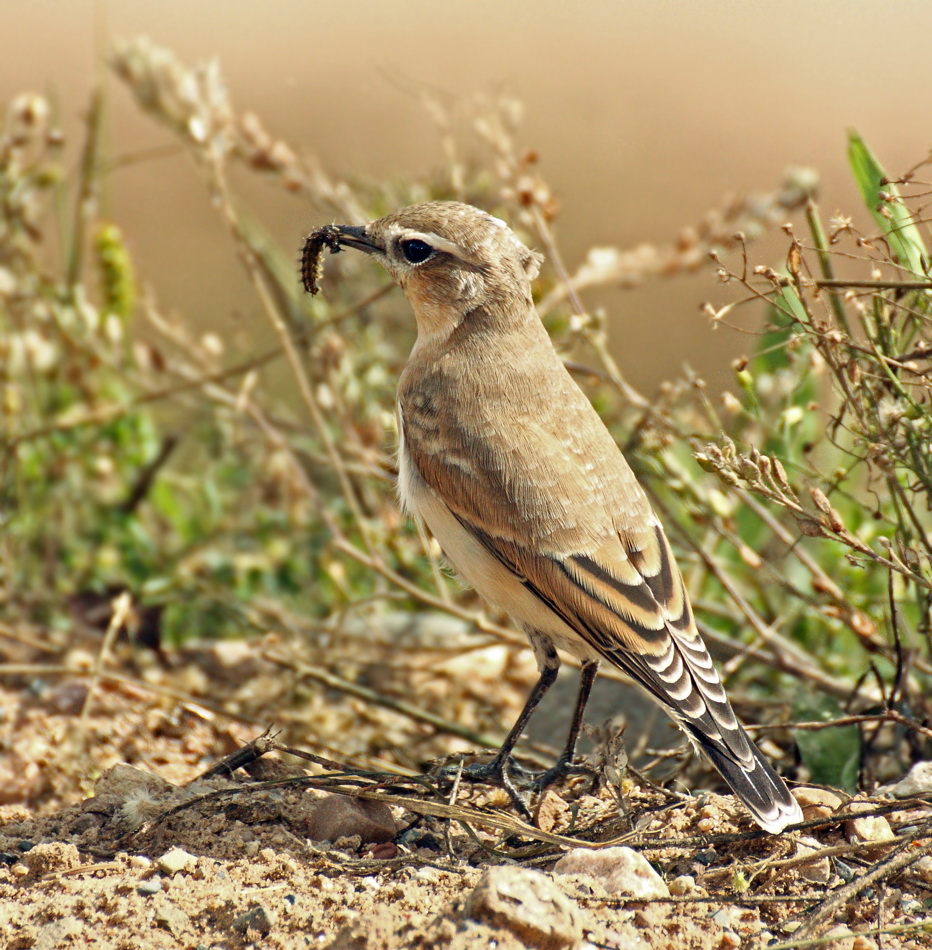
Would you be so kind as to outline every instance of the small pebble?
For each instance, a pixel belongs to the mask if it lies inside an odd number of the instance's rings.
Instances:
[[[264,907],[260,906],[254,906],[233,920],[230,926],[233,931],[246,935],[250,930],[263,935],[268,935],[272,928],[272,921]]]
[[[844,882],[848,883],[854,879],[856,872],[851,866],[836,857],[833,860],[835,870]]]
[[[582,921],[579,909],[548,876],[537,870],[508,866],[491,867],[483,874],[475,888],[464,899],[462,913],[465,918],[478,921],[492,928],[508,932],[512,939],[506,944],[543,950],[577,950],[582,942]]]
[[[174,847],[157,859],[157,865],[160,870],[169,875],[173,875],[178,872],[190,870],[196,862],[196,858],[192,855],[178,847]]]
[[[806,820],[823,817],[827,817],[837,810],[842,807],[844,801],[842,797],[825,789],[804,786],[794,789],[792,793],[801,807]]]
[[[672,896],[684,896],[692,894],[698,894],[700,890],[694,877],[690,875],[680,875],[669,882],[669,891]]]
[[[892,841],[895,836],[889,823],[884,816],[872,816],[868,817],[851,819],[844,823],[844,832],[849,842],[873,842],[882,843]]]
[[[163,887],[161,880],[157,878],[150,878],[139,883],[136,888],[137,893],[143,896],[150,896],[162,891]]]
[[[824,847],[817,839],[807,836],[801,836],[796,842],[796,856],[800,858],[809,856],[811,860],[797,866],[797,873],[803,879],[812,883],[824,885],[830,881],[832,874],[832,866],[829,857],[820,857],[819,853]]]

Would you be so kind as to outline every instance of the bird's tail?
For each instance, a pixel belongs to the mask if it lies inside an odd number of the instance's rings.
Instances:
[[[761,827],[771,833],[778,833],[787,826],[803,820],[802,810],[782,779],[773,769],[749,738],[745,736],[754,761],[739,762],[721,743],[713,743],[698,730],[687,727],[687,733],[716,768],[736,795],[744,804]]]

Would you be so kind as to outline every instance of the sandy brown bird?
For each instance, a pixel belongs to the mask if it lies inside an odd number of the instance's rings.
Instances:
[[[522,625],[536,654],[541,676],[497,756],[477,774],[504,785],[520,803],[517,784],[541,789],[570,769],[583,713],[600,660],[616,665],[649,693],[712,762],[761,827],[774,833],[803,818],[798,804],[739,724],[695,624],[687,593],[663,529],[619,448],[555,351],[534,306],[530,287],[542,261],[501,221],[467,204],[429,201],[361,226],[330,226],[316,232],[318,244],[359,249],[376,257],[405,292],[416,317],[418,337],[398,384],[399,495],[406,511],[424,522],[465,581]],[[566,747],[555,766],[529,783],[510,755],[536,706],[557,675],[560,648],[582,660],[581,686]]]

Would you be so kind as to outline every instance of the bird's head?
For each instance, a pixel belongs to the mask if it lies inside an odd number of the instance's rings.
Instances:
[[[526,247],[503,221],[470,205],[449,201],[437,201],[414,205],[363,226],[334,225],[323,240],[331,247],[355,248],[377,257],[405,293],[414,310],[420,335],[426,338],[446,337],[479,308],[503,319],[527,313],[532,306],[530,286],[539,269],[542,257]]]

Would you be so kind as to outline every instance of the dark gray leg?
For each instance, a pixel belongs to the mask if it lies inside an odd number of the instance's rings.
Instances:
[[[540,792],[568,774],[589,770],[573,764],[573,759],[587,704],[599,665],[597,659],[583,662],[579,690],[568,737],[564,750],[553,767],[537,775],[529,772],[512,760],[512,753],[540,701],[558,677],[559,659],[555,649],[547,639],[532,636],[532,642],[538,657],[541,673],[523,709],[494,758],[489,763],[472,765],[463,770],[463,776],[471,781],[486,782],[502,787],[508,794],[518,811],[527,819],[532,818],[526,794],[519,791],[518,785]]]
[[[586,708],[599,667],[599,660],[589,660],[582,663],[580,685],[567,742],[563,752],[552,768],[543,773],[534,780],[533,787],[538,791],[542,791],[566,775],[582,770],[573,764],[576,747]]]
[[[463,770],[463,775],[470,780],[490,783],[505,789],[517,809],[527,818],[531,817],[527,803],[515,786],[509,774],[509,765],[521,772],[526,771],[512,763],[511,754],[516,744],[521,737],[534,711],[547,691],[557,679],[559,660],[556,665],[543,667],[539,678],[531,692],[525,705],[494,758],[489,763],[472,765]]]

